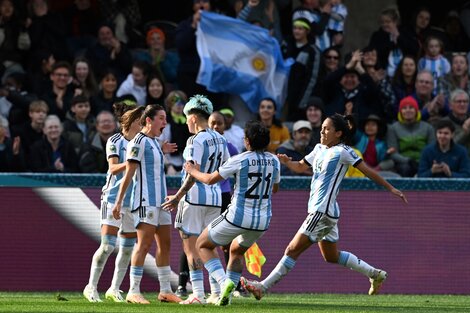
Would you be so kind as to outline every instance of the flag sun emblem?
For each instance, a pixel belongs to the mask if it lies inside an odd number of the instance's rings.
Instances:
[[[260,56],[255,56],[252,60],[252,65],[255,70],[260,72],[265,70],[266,68],[266,63],[264,58]]]

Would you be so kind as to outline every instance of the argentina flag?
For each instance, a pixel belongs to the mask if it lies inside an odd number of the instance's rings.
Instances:
[[[197,79],[197,83],[205,86],[210,92],[223,92],[239,95],[244,101],[252,112],[257,112],[259,103],[262,98],[270,97],[276,100],[278,113],[280,112],[286,93],[289,70],[293,62],[291,59],[284,61],[278,43],[275,38],[271,37],[267,30],[238,19],[203,11],[201,17],[196,34],[197,38],[197,48],[201,61],[200,67]]]

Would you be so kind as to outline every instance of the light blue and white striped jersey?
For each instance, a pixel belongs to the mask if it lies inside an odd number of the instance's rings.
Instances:
[[[348,169],[349,165],[357,166],[362,160],[354,151],[351,147],[343,144],[336,145],[329,148],[325,145],[317,144],[312,152],[305,157],[304,161],[312,167],[313,174],[311,184],[311,188],[308,206],[308,213],[317,212],[324,213],[333,218],[339,218],[340,214],[339,207],[336,202],[336,198],[338,193],[340,184]]]
[[[272,214],[271,203],[271,199],[273,184],[280,183],[280,163],[277,157],[271,153],[267,152],[258,152],[248,151],[231,158],[219,168],[219,175],[226,179],[233,175],[235,176],[235,186],[232,199],[225,216],[228,222],[239,227],[247,229],[264,231],[268,229]]]
[[[445,57],[441,55],[437,58],[435,60],[425,56],[419,59],[418,64],[418,72],[424,69],[429,71],[432,73],[434,82],[434,88],[433,92],[436,92],[438,88],[438,79],[443,76],[450,72],[451,66],[449,62]]]
[[[395,48],[390,51],[388,58],[387,70],[387,74],[389,77],[393,77],[398,66],[403,57],[403,54],[400,48]]]
[[[343,4],[339,3],[341,4],[334,5],[331,10],[332,15],[336,15],[339,19],[336,19],[332,17],[330,17],[328,24],[328,29],[339,32],[343,32],[344,30],[344,26],[345,20],[348,14],[347,7]]]
[[[106,154],[107,160],[112,157],[118,157],[118,163],[124,163],[126,160],[126,148],[128,144],[127,139],[120,133],[116,133],[107,140],[106,147]],[[102,195],[101,200],[111,204],[115,204],[120,185],[125,173],[124,171],[115,175],[111,174],[110,170],[108,168],[106,179],[106,183],[102,189]],[[130,203],[131,194],[132,188],[128,188],[125,195],[123,202],[123,207],[129,207]]]
[[[167,195],[166,183],[164,169],[164,155],[156,138],[149,137],[142,133],[138,133],[128,144],[127,155],[128,162],[138,162],[139,165],[133,178],[134,185],[133,186],[131,201],[131,210],[135,210],[143,206],[149,206],[160,207]]]
[[[200,166],[200,171],[204,173],[211,173],[216,171],[230,156],[227,145],[227,140],[217,132],[209,128],[190,137],[187,141],[183,156],[186,161],[193,161]],[[208,185],[196,181],[192,188],[186,193],[185,202],[195,205],[221,207],[222,204],[220,184]],[[186,175],[183,169],[183,182]]]

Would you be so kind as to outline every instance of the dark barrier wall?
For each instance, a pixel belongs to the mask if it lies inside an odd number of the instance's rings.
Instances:
[[[388,272],[389,278],[383,287],[383,293],[418,294],[470,294],[470,268],[468,264],[470,259],[470,181],[398,180],[392,182],[405,190],[409,200],[408,206],[403,204],[391,195],[365,180],[347,180],[339,196],[339,203],[342,210],[339,247],[355,254],[365,261]],[[98,208],[102,176],[92,178],[76,177],[10,176],[0,175],[0,207],[2,214],[0,237],[2,268],[0,272],[0,291],[38,290],[48,291],[63,290],[82,290],[88,279],[91,257],[99,244],[56,210],[32,187],[78,185]],[[326,264],[315,245],[298,260],[293,271],[272,290],[278,292],[303,292],[366,293],[369,287],[368,279],[360,274],[333,264]],[[284,189],[273,197],[273,217],[271,228],[258,243],[268,260],[262,269],[264,278],[280,259],[286,246],[306,216],[306,207],[309,181],[302,178],[283,181]],[[100,290],[105,291],[110,284],[114,263],[114,255],[109,260],[99,286]],[[179,253],[181,249],[180,240],[175,230],[172,241],[172,270],[177,271]],[[157,281],[144,275],[143,290],[154,291],[159,286]],[[174,188],[178,183],[178,179],[169,179],[169,185]],[[122,287],[125,292],[128,288],[128,277]],[[75,213],[80,214],[78,206]]]

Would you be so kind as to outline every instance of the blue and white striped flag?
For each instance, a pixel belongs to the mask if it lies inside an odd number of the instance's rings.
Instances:
[[[197,82],[213,92],[223,92],[239,95],[244,101],[252,112],[257,112],[259,103],[262,98],[270,97],[276,100],[278,113],[280,111],[286,95],[287,84],[290,67],[294,63],[291,59],[284,61],[278,43],[275,38],[271,37],[267,30],[240,20],[209,12],[201,12],[201,19],[198,25],[197,34],[197,48],[201,61]]]

